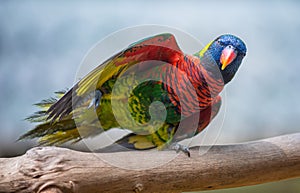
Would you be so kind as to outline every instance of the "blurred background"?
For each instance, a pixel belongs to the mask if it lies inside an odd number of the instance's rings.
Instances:
[[[241,142],[291,133],[300,132],[300,105],[299,101],[300,85],[300,57],[300,40],[299,36],[300,28],[300,1],[294,1],[201,1],[161,1],[157,0],[147,1],[52,1],[0,1],[0,123],[0,157],[8,157],[22,154],[28,149],[36,145],[35,141],[15,142],[18,137],[33,126],[22,119],[33,113],[36,109],[32,104],[49,97],[55,91],[70,87],[74,84],[76,73],[81,62],[88,51],[93,45],[110,34],[123,28],[139,25],[150,24],[164,25],[174,27],[190,34],[205,44],[221,34],[228,33],[234,34],[240,37],[247,43],[248,53],[241,67],[234,80],[227,87],[226,92],[227,100],[225,121],[217,143],[221,144]],[[295,179],[288,181],[228,190],[210,191],[212,193],[258,192],[291,193],[300,192],[300,180]]]

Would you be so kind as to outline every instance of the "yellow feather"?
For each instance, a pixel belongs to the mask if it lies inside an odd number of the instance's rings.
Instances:
[[[214,41],[212,41],[206,45],[201,51],[200,49],[199,56],[199,57],[203,57],[204,53],[207,51],[210,46]]]
[[[78,86],[79,86],[77,90],[76,91],[79,96],[89,92],[88,91],[96,90],[95,89],[95,88],[99,88],[108,80],[115,75],[121,70],[125,67],[127,66],[127,64],[123,64],[118,66],[114,65],[117,63],[115,62],[119,62],[124,59],[121,57],[122,58],[118,58],[115,60],[109,61],[109,62],[99,66],[88,74],[85,78],[80,81],[79,80]]]
[[[148,139],[148,136],[137,135],[135,136],[129,137],[128,143],[130,144],[134,144],[134,147],[137,149],[144,149],[153,148],[156,146],[151,142],[152,141]]]

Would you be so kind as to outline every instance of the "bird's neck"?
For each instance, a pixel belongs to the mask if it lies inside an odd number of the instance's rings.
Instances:
[[[201,86],[205,86],[205,89],[208,89],[210,93],[213,97],[217,96],[222,90],[224,86],[223,76],[222,75],[219,69],[212,60],[202,57],[200,58],[196,56],[191,56],[187,55],[185,59],[185,63],[187,64],[187,69],[186,71],[189,76],[194,78],[190,80]]]

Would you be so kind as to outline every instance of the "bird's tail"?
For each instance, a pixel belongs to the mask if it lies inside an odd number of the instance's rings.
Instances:
[[[59,91],[55,92],[56,96],[46,100],[42,100],[40,103],[34,104],[41,109],[25,119],[25,120],[36,123],[39,123],[35,128],[29,131],[20,137],[18,140],[35,138],[39,138],[39,145],[55,145],[64,143],[69,141],[76,142],[80,140],[81,138],[74,120],[72,119],[72,115],[64,117],[63,119],[55,121],[48,120],[47,110],[54,104],[64,95],[66,91]]]

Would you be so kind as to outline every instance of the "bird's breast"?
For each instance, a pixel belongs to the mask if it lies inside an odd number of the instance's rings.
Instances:
[[[185,117],[187,117],[206,108],[211,105],[212,101],[217,97],[222,90],[224,85],[222,80],[216,78],[208,72],[200,65],[198,60],[193,57],[190,58],[186,57],[183,61],[178,62],[176,66],[173,66],[166,69],[166,74],[165,79],[164,86],[168,93],[171,101],[179,110],[181,114]]]

